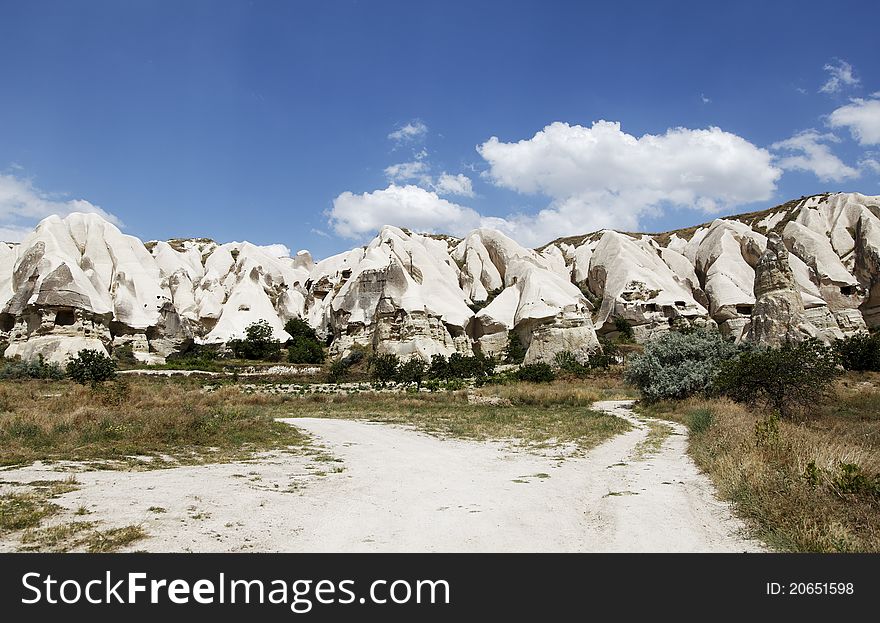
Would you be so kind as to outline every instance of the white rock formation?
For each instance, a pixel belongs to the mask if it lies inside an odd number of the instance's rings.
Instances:
[[[241,336],[250,322],[267,319],[277,339],[287,340],[284,323],[299,316],[332,342],[331,353],[336,357],[357,346],[427,359],[435,353],[502,353],[513,330],[528,348],[527,361],[551,361],[561,349],[587,356],[598,347],[596,332],[613,333],[616,318],[628,319],[640,341],[680,323],[713,324],[739,339],[756,309],[756,273],[771,235],[781,238],[785,252],[774,242],[773,257],[784,258],[803,311],[795,310],[820,338],[829,339],[880,325],[880,197],[843,193],[802,198],[765,211],[720,219],[684,230],[653,235],[606,231],[556,240],[538,250],[525,248],[498,231],[479,228],[461,239],[413,233],[388,225],[367,245],[315,262],[308,252],[277,258],[277,249],[241,242],[221,244],[205,239],[177,239],[144,244],[93,214],[46,218],[21,244],[0,244],[0,337],[8,343],[5,356],[44,357],[60,362],[84,347],[110,351],[128,348],[142,361],[157,361],[195,341],[220,344]],[[776,329],[763,330],[753,324],[750,334],[768,342]]]

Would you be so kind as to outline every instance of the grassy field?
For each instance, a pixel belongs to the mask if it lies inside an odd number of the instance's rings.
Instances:
[[[712,479],[722,497],[733,502],[739,514],[749,522],[758,536],[775,548],[786,551],[839,552],[880,552],[880,375],[850,373],[837,382],[833,395],[825,402],[815,405],[813,414],[802,422],[778,421],[727,400],[719,399],[661,403],[639,408],[643,414],[676,420],[691,427],[690,452],[697,463]]]
[[[170,463],[216,462],[245,457],[257,451],[276,450],[294,450],[304,447],[308,440],[294,428],[274,421],[274,417],[287,416],[289,411],[283,398],[241,392],[234,386],[225,386],[214,392],[204,392],[198,380],[146,378],[107,384],[98,391],[66,381],[20,381],[0,383],[0,465],[24,464],[37,460],[120,461],[126,466],[163,467]]]
[[[629,424],[619,418],[591,410],[590,405],[596,400],[627,397],[631,393],[622,386],[619,380],[610,378],[601,380],[561,381],[545,384],[522,383],[486,386],[470,391],[470,399],[467,391],[384,394],[362,393],[343,395],[307,395],[290,404],[290,416],[356,419],[410,425],[429,433],[477,440],[496,439],[514,440],[535,448],[558,444],[572,444],[584,451],[630,428]]]
[[[474,390],[470,403],[467,391],[376,394],[368,391],[349,395],[272,394],[243,390],[236,384],[222,384],[215,390],[205,391],[202,380],[147,377],[108,383],[98,390],[65,381],[0,381],[0,465],[26,464],[35,461],[91,461],[95,467],[156,468],[177,464],[227,461],[250,457],[255,452],[274,450],[297,451],[307,446],[309,440],[295,429],[274,419],[299,416],[359,418],[412,425],[429,432],[478,439],[517,439],[531,443],[571,442],[587,448],[627,428],[624,421],[588,410],[591,403],[599,399],[630,394],[615,376],[600,376],[586,381],[487,386]]]

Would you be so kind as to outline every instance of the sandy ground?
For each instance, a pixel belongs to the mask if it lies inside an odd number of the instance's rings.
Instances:
[[[636,428],[609,441],[579,459],[536,455],[502,444],[437,438],[402,427],[343,420],[300,418],[284,420],[312,434],[338,462],[297,455],[273,455],[251,462],[189,467],[142,472],[98,471],[77,473],[81,488],[55,500],[70,511],[59,520],[100,519],[105,527],[140,523],[151,536],[130,549],[154,551],[486,551],[666,551],[756,551],[763,546],[744,537],[742,526],[714,496],[711,484],[685,453],[685,431],[678,425],[655,455],[640,455],[639,444],[648,434],[644,421],[634,418],[627,401],[607,401],[594,406],[630,420]],[[36,464],[27,468],[0,472],[2,481],[26,481],[67,476]],[[14,550],[19,544],[8,536],[0,542],[0,551]],[[92,512],[81,518],[71,514],[82,505]]]

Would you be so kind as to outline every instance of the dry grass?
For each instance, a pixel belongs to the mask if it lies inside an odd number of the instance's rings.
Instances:
[[[0,465],[28,463],[37,460],[119,460],[143,467],[163,467],[167,458],[182,462],[222,461],[245,457],[256,451],[302,447],[308,441],[300,432],[272,419],[287,414],[288,397],[245,394],[233,386],[209,393],[202,390],[197,380],[130,379],[127,391],[119,386],[100,392],[68,382],[20,381],[0,383]],[[150,461],[131,457],[149,457]]]
[[[688,424],[702,409],[711,412],[711,423],[704,432],[691,432],[690,452],[700,467],[710,475],[722,497],[733,502],[741,515],[750,522],[759,537],[778,549],[792,551],[832,552],[837,551],[880,552],[880,375],[849,375],[837,384],[834,398],[816,407],[812,417],[802,422],[779,421],[775,428],[765,415],[724,399],[702,400],[693,399],[679,403],[665,403],[641,408],[646,414],[669,418]]]
[[[582,380],[579,385],[575,383],[539,384],[521,383],[514,385],[489,386],[474,390],[483,396],[498,396],[507,401],[508,405],[468,404],[466,391],[452,392],[385,394],[368,392],[345,395],[314,394],[296,398],[290,405],[290,416],[358,419],[410,425],[429,433],[478,440],[494,439],[515,440],[531,446],[544,446],[554,443],[571,443],[584,450],[631,428],[620,418],[588,409],[592,402],[605,396],[605,390],[592,387]]]
[[[77,489],[79,484],[74,476],[61,480],[34,481],[28,482],[0,481],[3,486],[9,490],[0,495],[0,536],[10,532],[34,528],[40,525],[41,521],[60,512],[61,508],[51,500],[59,496]]]
[[[556,380],[550,383],[526,383],[520,382],[503,385],[487,385],[475,390],[475,394],[483,396],[496,396],[509,401],[514,405],[547,406],[551,405],[568,406],[589,406],[594,402],[601,400],[636,398],[637,394],[623,383],[619,374],[596,374],[584,379],[573,378]]]
[[[20,551],[65,552],[73,550],[83,550],[93,553],[112,552],[146,537],[146,532],[139,526],[135,525],[99,530],[96,522],[80,521],[70,522],[28,531],[22,537]]]

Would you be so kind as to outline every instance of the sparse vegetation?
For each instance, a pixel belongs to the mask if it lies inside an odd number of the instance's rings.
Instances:
[[[755,412],[746,405],[726,398],[692,398],[682,401],[664,401],[643,405],[640,410],[649,415],[669,418],[687,424],[691,431],[689,442],[690,452],[696,462],[712,479],[722,497],[733,502],[738,512],[751,526],[759,537],[775,548],[788,551],[831,552],[880,552],[880,385],[880,376],[850,373],[834,382],[830,396],[813,404],[810,418],[804,421],[776,417],[773,412]]]
[[[511,364],[518,364],[523,363],[527,350],[521,341],[517,333],[513,331],[509,331],[508,336],[508,342],[505,351],[505,362]]]
[[[121,464],[147,468],[168,466],[161,456],[171,456],[176,461],[185,463],[222,461],[249,456],[254,451],[302,447],[307,441],[297,430],[273,419],[289,415],[289,396],[249,395],[232,386],[224,386],[214,392],[205,392],[197,382],[165,379],[131,379],[127,400],[102,403],[95,400],[93,390],[67,382],[58,382],[35,391],[37,380],[0,385],[0,404],[6,406],[0,414],[0,464],[7,465],[42,460],[114,460]]]
[[[18,359],[4,360],[0,369],[0,380],[38,379],[59,380],[65,377],[65,371],[58,364],[45,362],[41,354],[36,360],[24,361]]]

